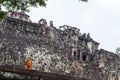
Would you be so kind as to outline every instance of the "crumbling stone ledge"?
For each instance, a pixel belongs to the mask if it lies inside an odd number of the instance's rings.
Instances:
[[[62,75],[55,73],[51,73],[43,72],[36,70],[30,70],[22,69],[10,66],[0,66],[0,71],[7,72],[14,73],[22,75],[33,76],[34,77],[38,77],[44,80],[44,79],[47,80],[45,79],[54,80],[88,80],[90,79],[76,77],[73,77],[69,75]],[[22,80],[23,80],[23,79],[22,78]]]

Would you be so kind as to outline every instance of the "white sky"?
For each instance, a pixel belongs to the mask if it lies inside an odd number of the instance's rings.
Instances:
[[[41,7],[35,8],[30,8],[30,13],[28,13],[30,16],[32,21],[34,22],[38,22],[41,18],[45,18],[48,22],[48,24],[51,19],[53,21],[55,26],[57,27],[64,24],[76,27],[80,29],[82,33],[87,33],[89,32],[92,38],[98,42],[100,43],[100,45],[99,47],[110,51],[115,52],[115,49],[119,46],[120,48],[120,21],[120,0],[88,0],[88,2],[87,3],[83,2],[79,2],[79,0],[48,0],[47,3],[47,7],[45,8]]]

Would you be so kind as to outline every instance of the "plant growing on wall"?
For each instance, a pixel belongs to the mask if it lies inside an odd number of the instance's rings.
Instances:
[[[119,56],[120,56],[120,47],[117,48],[115,53]]]

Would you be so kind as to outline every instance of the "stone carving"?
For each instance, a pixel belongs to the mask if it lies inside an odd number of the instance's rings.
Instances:
[[[22,20],[30,22],[32,20],[30,20],[28,15],[27,15],[23,12],[10,11],[8,13],[8,17],[10,17]]]
[[[86,38],[86,34],[85,32],[82,36],[82,37]]]
[[[47,23],[45,19],[41,19],[39,22],[39,24],[47,25]]]
[[[53,21],[50,21],[50,26],[53,27],[54,25],[53,26]]]
[[[87,37],[90,41],[91,38],[89,33],[88,32]]]

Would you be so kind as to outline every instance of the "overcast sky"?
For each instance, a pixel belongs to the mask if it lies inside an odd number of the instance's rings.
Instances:
[[[32,21],[34,22],[38,22],[41,18],[45,18],[48,22],[51,20],[53,21],[55,26],[57,27],[64,24],[76,27],[80,29],[82,33],[90,33],[92,38],[98,42],[100,43],[100,44],[99,48],[103,48],[103,49],[115,52],[115,50],[119,45],[120,47],[120,0],[89,0],[87,3],[83,2],[79,2],[79,0],[48,0],[47,3],[47,7],[45,8],[41,7],[37,8],[30,8],[30,13],[28,13],[30,16]]]

